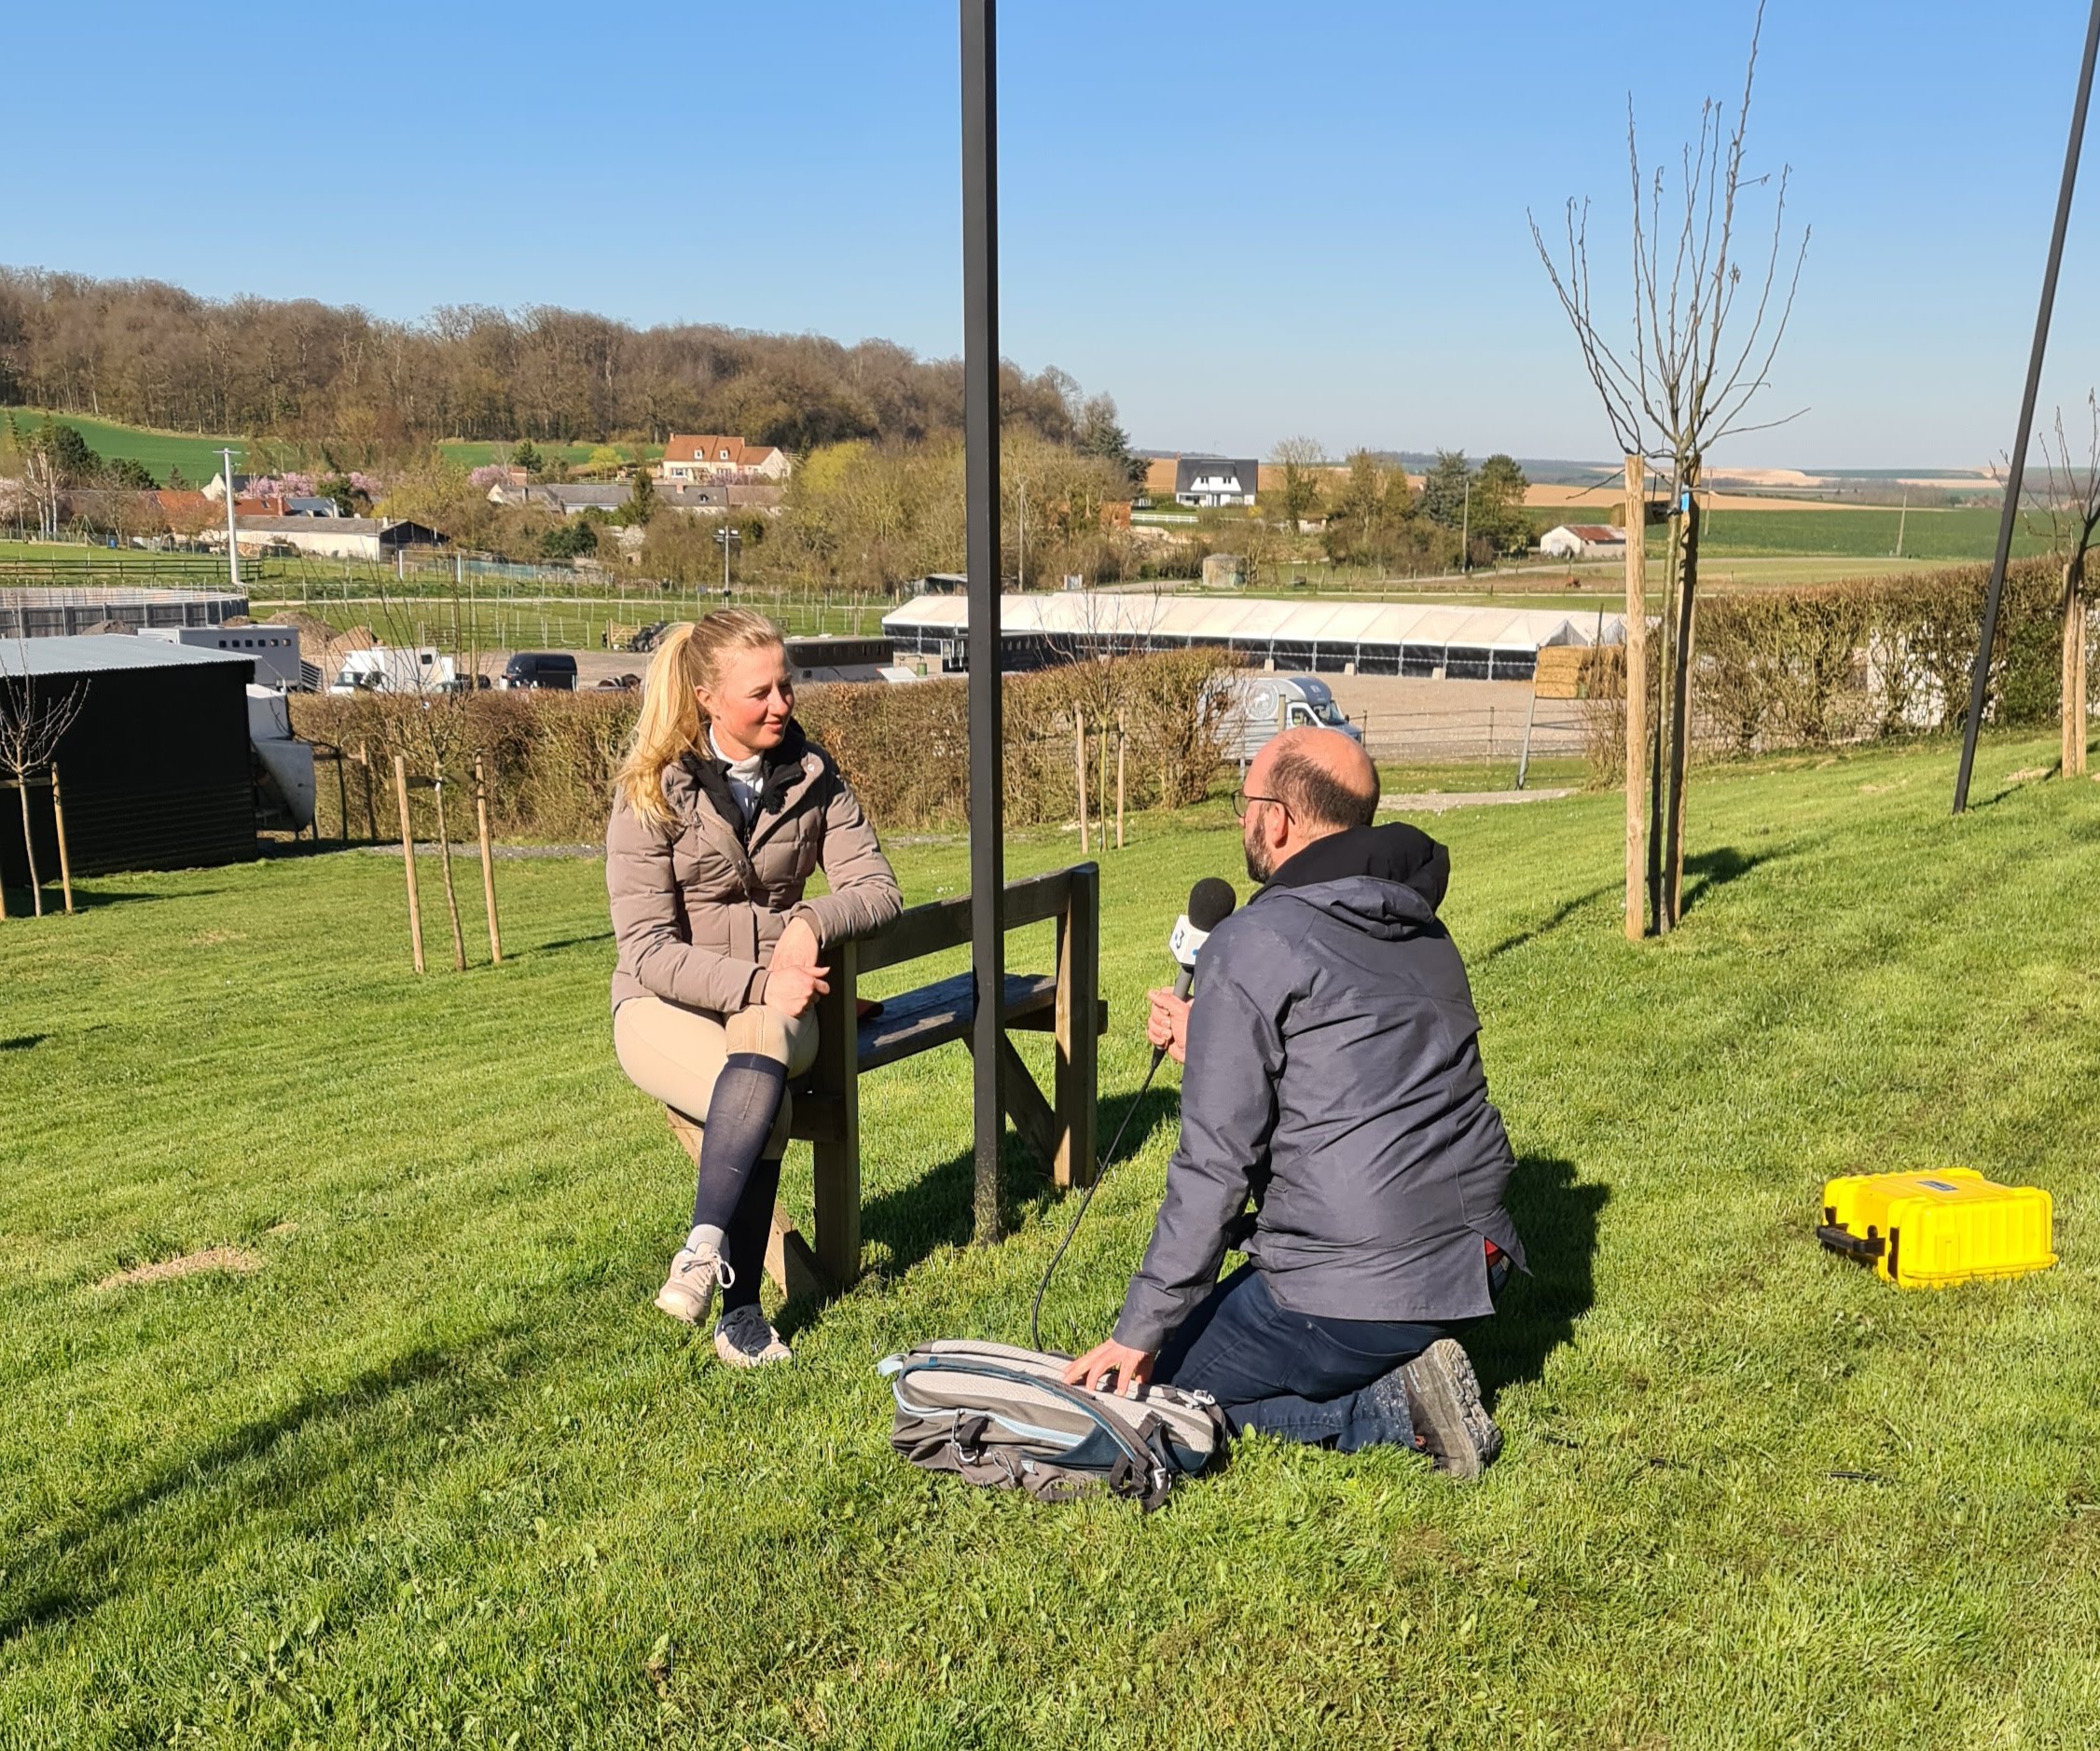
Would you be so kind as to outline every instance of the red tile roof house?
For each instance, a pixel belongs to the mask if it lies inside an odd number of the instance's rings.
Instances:
[[[785,451],[771,446],[749,444],[740,437],[716,434],[673,434],[669,440],[656,476],[665,481],[690,482],[712,480],[781,482],[787,477],[793,465]]]

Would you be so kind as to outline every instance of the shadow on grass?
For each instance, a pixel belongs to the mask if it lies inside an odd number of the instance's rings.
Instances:
[[[557,952],[568,949],[614,940],[614,932],[609,929],[602,931],[531,944],[511,951],[512,958],[519,958],[534,954]]]
[[[1687,912],[1708,893],[1739,879],[1764,865],[1793,859],[1822,843],[1823,834],[1749,854],[1732,847],[1716,848],[1687,856],[1684,862],[1685,880],[1680,907]]]
[[[1599,887],[1561,903],[1537,924],[1513,933],[1485,952],[1478,964],[1484,964],[1551,932],[1584,908],[1621,890],[1621,885],[1614,883]]]
[[[15,1036],[0,1040],[0,1053],[30,1050],[45,1042],[50,1037],[44,1033]]]
[[[1531,1275],[1514,1277],[1494,1317],[1468,1330],[1463,1340],[1489,1404],[1505,1386],[1540,1378],[1550,1355],[1571,1341],[1575,1324],[1595,1303],[1594,1265],[1600,1213],[1611,1194],[1604,1185],[1577,1183],[1575,1165],[1559,1157],[1520,1156],[1505,1194],[1505,1204],[1526,1248]]]
[[[225,889],[204,888],[175,894],[140,889],[99,889],[76,878],[73,887],[75,913],[135,903],[203,898],[227,893]],[[9,923],[32,918],[33,909],[28,887],[10,883],[4,888]],[[57,882],[46,885],[44,917],[48,918],[63,915],[63,901]]]
[[[455,1347],[414,1349],[187,1452],[172,1451],[148,1478],[105,1504],[49,1524],[11,1548],[0,1592],[0,1648],[34,1630],[83,1618],[128,1586],[124,1559],[150,1543],[135,1534],[136,1523],[180,1492],[193,1500],[186,1539],[199,1556],[267,1508],[280,1510],[302,1496],[319,1507],[339,1472],[408,1473],[402,1429],[436,1430],[483,1411],[518,1382],[489,1371],[486,1344],[509,1335],[493,1328]],[[296,1439],[311,1427],[324,1452]]]
[[[974,1235],[974,1153],[966,1149],[913,1180],[870,1198],[863,1206],[863,1238],[888,1250],[887,1275],[901,1275],[940,1249],[968,1246]],[[1115,1160],[1101,1156],[1103,1171],[1115,1171],[1117,1164],[1139,1151],[1162,1123],[1174,1124],[1179,1114],[1179,1095],[1173,1090],[1152,1089],[1140,1096],[1127,1094],[1099,1102],[1097,1117],[1098,1146],[1104,1151],[1127,1123]],[[1004,1234],[1059,1196],[1048,1168],[1009,1129],[1002,1149],[1002,1228]],[[822,1313],[822,1303],[801,1300],[785,1309],[781,1327],[784,1336],[815,1321]]]

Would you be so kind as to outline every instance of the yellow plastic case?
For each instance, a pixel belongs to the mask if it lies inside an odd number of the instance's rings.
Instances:
[[[1872,1263],[1878,1276],[1905,1288],[1937,1288],[1972,1279],[2010,1277],[2052,1265],[2052,1204],[2046,1190],[1995,1184],[1972,1169],[1950,1168],[1929,1173],[1895,1173],[1843,1177],[1827,1182],[1818,1237],[1831,1249]]]

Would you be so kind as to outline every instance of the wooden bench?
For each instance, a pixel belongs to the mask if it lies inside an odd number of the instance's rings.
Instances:
[[[859,1077],[955,1041],[969,1046],[976,1000],[969,971],[883,1000],[877,1013],[853,1024],[860,977],[970,944],[970,898],[963,896],[908,909],[877,935],[826,946],[831,991],[818,1001],[820,1045],[815,1064],[794,1087],[791,1135],[813,1144],[814,1245],[777,1207],[767,1259],[767,1273],[789,1296],[836,1293],[858,1277],[862,1251]],[[1090,862],[1007,884],[1004,922],[1007,931],[1056,920],[1055,969],[1045,973],[1006,972],[1002,1011],[1002,1028],[1052,1033],[1057,1045],[1053,1087],[1047,1099],[1002,1031],[1002,1099],[1017,1134],[1061,1187],[1087,1186],[1095,1175],[1098,1039],[1107,1027],[1107,1006],[1098,994],[1099,866]]]

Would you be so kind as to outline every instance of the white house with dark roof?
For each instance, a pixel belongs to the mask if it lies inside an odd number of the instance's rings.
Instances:
[[[1256,502],[1259,469],[1257,461],[1209,456],[1181,456],[1175,462],[1175,499],[1177,503],[1206,508],[1232,505],[1252,506]]]

